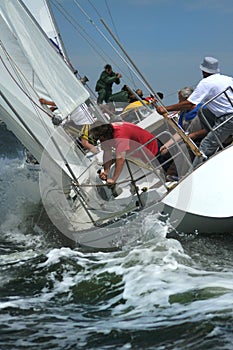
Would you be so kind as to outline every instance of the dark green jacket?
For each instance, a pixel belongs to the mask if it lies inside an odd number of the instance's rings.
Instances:
[[[103,71],[100,76],[96,84],[95,91],[101,91],[99,90],[103,89],[107,90],[111,95],[112,91],[112,87],[113,83],[120,84],[120,80],[117,76],[116,73],[112,72],[113,73],[109,74],[105,71]]]

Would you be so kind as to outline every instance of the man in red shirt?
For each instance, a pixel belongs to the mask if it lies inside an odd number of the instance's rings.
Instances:
[[[154,135],[134,124],[126,122],[117,122],[109,124],[103,124],[98,126],[92,125],[91,132],[95,138],[100,140],[102,148],[104,152],[103,159],[104,167],[104,171],[100,173],[100,178],[107,181],[109,185],[115,184],[122,171],[126,156],[129,155],[134,158],[139,158],[146,162],[148,161],[147,156],[151,161],[158,153],[159,149],[158,142]],[[115,169],[112,178],[107,178],[113,161],[112,152],[113,147],[115,150]],[[145,147],[138,148],[146,143]]]

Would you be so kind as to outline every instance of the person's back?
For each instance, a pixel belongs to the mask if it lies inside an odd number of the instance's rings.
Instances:
[[[126,158],[126,156],[128,160],[134,158],[140,158],[144,163],[148,163],[149,159],[152,162],[161,160],[157,159],[158,151],[158,142],[154,135],[134,124],[126,122],[118,122],[106,124],[103,124],[98,121],[93,124],[91,131],[94,137],[100,141],[103,152],[103,166],[104,170],[99,175],[101,179],[107,181],[107,183],[111,185],[115,184],[123,169]],[[110,179],[109,177],[110,169],[113,162],[115,165],[114,171]],[[113,148],[115,156],[113,157]],[[148,144],[144,144],[148,142]]]
[[[154,138],[154,135],[143,129],[137,125],[126,122],[119,122],[115,123],[112,123],[113,128],[114,132],[113,134],[116,145],[116,152],[120,152],[125,151],[129,153],[136,149],[147,142],[146,148],[155,156],[158,152],[158,143],[156,138]],[[153,140],[150,142],[147,141]]]
[[[202,108],[203,117],[208,121],[207,126],[211,117],[214,130],[208,130],[209,132],[201,142],[200,146],[200,150],[207,158],[214,154],[225,140],[233,134],[233,107],[232,103],[233,99],[233,78],[219,74],[220,70],[218,66],[218,59],[211,57],[204,57],[203,61],[200,66],[202,73],[202,79],[198,84],[191,95],[185,100],[173,105],[166,106],[157,106],[156,109],[159,114],[163,114],[172,111],[184,110],[188,107],[191,108],[201,103],[207,102],[211,99],[213,99]],[[194,167],[203,161],[204,157],[196,156],[193,162]],[[212,116],[205,116],[207,111]],[[230,87],[231,89],[225,90]],[[219,93],[218,97],[215,96]],[[205,123],[203,123],[203,124],[205,128]]]
[[[203,78],[199,83],[194,91],[187,100],[191,103],[207,102],[206,107],[206,111],[212,115],[214,131],[210,130],[206,137],[202,141],[200,145],[200,149],[205,156],[209,157],[215,153],[218,149],[228,138],[232,136],[233,132],[233,78],[225,75],[221,75],[218,65],[218,60],[212,57],[205,57],[200,67],[202,72]],[[198,165],[202,160],[202,158],[195,157],[193,164],[194,167]],[[205,116],[205,111],[203,109],[204,114]]]
[[[216,73],[202,79],[197,86],[198,89],[193,92],[189,99],[190,102],[195,101],[206,102],[213,98],[222,92],[230,86],[233,87],[233,78],[219,73]],[[208,104],[208,109],[218,117],[224,114],[228,113],[232,113],[233,108],[225,94],[222,94]],[[230,99],[233,101],[233,93],[230,88],[227,92]]]

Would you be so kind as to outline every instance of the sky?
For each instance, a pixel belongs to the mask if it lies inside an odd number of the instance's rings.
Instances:
[[[211,56],[218,59],[222,74],[233,76],[233,0],[227,0],[93,0],[50,0],[57,23],[70,60],[81,76],[86,75],[89,80],[88,85],[92,91],[105,64],[110,62],[114,71],[123,73],[120,86],[114,86],[114,92],[118,92],[125,83],[134,89],[142,88],[145,97],[149,91],[144,84],[145,79],[153,90],[164,92],[164,105],[171,104],[177,102],[177,92],[184,86],[195,86],[202,77],[200,69],[200,64],[205,56]],[[120,43],[133,64],[136,75],[132,75],[129,68],[125,63],[125,55],[102,24],[101,19],[106,23]]]

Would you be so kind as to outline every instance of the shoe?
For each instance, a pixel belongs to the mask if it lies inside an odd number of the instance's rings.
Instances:
[[[176,176],[168,175],[166,176],[166,180],[171,182],[175,181],[178,182],[179,180],[180,179]]]

